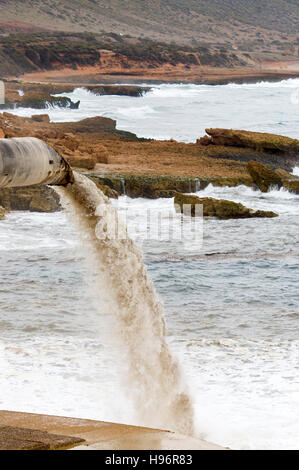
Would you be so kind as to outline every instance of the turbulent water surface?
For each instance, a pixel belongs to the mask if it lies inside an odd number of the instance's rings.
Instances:
[[[49,110],[50,118],[57,121],[77,120],[98,115],[115,119],[119,129],[127,130],[135,133],[140,137],[163,139],[173,138],[182,141],[194,141],[204,134],[205,128],[214,127],[224,127],[276,133],[293,137],[298,137],[299,114],[299,79],[292,79],[279,82],[241,85],[233,84],[215,86],[203,85],[169,85],[153,86],[152,91],[139,98],[135,98],[120,96],[96,96],[85,90],[77,89],[71,94],[66,94],[75,101],[81,100],[80,109],[69,112],[62,109]],[[39,114],[41,110],[29,110],[17,109],[16,113],[22,115]]]
[[[194,403],[196,432],[206,439],[235,448],[298,448],[299,376],[299,342],[298,325],[299,305],[298,282],[299,197],[280,189],[265,194],[246,188],[214,188],[210,186],[200,194],[241,202],[254,209],[274,210],[280,214],[280,218],[224,221],[205,220],[203,226],[203,246],[200,242],[202,227],[199,220],[192,228],[193,238],[181,241],[175,236],[189,220],[174,213],[172,199],[154,201],[122,197],[115,204],[128,223],[130,233],[142,244],[146,265],[164,305],[170,347],[182,364]],[[98,280],[83,259],[81,240],[64,212],[53,214],[22,213],[12,213],[0,225],[1,277],[0,316],[1,408],[87,417],[138,424],[142,423],[124,380],[127,365],[116,335],[111,313],[100,293],[94,294]],[[117,118],[120,127],[145,136],[193,140],[203,133],[204,127],[217,126],[253,129],[298,137],[299,114],[296,93],[298,80],[269,84],[216,86],[164,85],[142,98],[94,97],[83,91],[76,91],[73,96],[82,98],[80,111],[50,111],[52,119],[70,120],[99,114]],[[153,229],[161,227],[162,239],[153,240]],[[173,227],[172,240],[167,241],[165,235],[171,222]],[[24,114],[31,114],[30,110],[18,110]],[[151,215],[149,225],[147,208]]]

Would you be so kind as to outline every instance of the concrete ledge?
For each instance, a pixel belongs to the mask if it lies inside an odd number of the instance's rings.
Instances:
[[[188,437],[167,431],[98,421],[17,412],[5,411],[0,411],[0,450],[58,450],[72,448],[76,450],[227,450],[219,446],[211,444],[196,438]]]

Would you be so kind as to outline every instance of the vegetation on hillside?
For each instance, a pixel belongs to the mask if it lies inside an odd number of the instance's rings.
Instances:
[[[244,65],[244,61],[232,52],[225,50],[213,50],[203,46],[181,46],[159,42],[144,38],[138,39],[128,36],[121,36],[114,33],[98,35],[90,33],[49,33],[40,32],[32,34],[24,33],[0,37],[0,76],[15,75],[27,72],[56,69],[62,67],[68,67],[77,68],[78,66],[93,65],[101,66],[101,51],[110,51],[129,68],[129,61],[147,63],[154,67],[168,63],[172,65],[183,64],[187,67],[200,64],[204,65],[229,67],[236,65]]]
[[[137,36],[145,35],[156,40],[174,40],[181,43],[188,43],[192,41],[205,41],[238,42],[243,39],[253,40],[257,33],[261,35],[260,40],[271,41],[271,37],[275,40],[290,40],[290,34],[297,34],[299,27],[299,7],[298,0],[268,0],[264,2],[257,0],[179,0],[24,0],[20,2],[13,0],[0,0],[2,29],[5,30],[5,22],[11,22],[20,21],[29,23],[36,27],[41,27],[53,30],[72,31],[91,31],[97,33],[110,31]],[[273,32],[279,33],[273,38]]]

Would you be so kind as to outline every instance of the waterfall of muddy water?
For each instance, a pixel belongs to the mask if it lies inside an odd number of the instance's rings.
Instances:
[[[162,305],[158,300],[152,282],[148,279],[147,271],[143,263],[141,251],[127,235],[126,227],[118,220],[118,233],[122,235],[121,239],[114,236],[115,225],[118,215],[109,201],[91,180],[74,172],[75,182],[65,188],[56,188],[67,208],[71,213],[73,220],[77,221],[80,232],[84,239],[84,245],[88,242],[88,260],[97,271],[97,288],[105,292],[115,327],[111,333],[117,335],[125,351],[129,376],[127,384],[130,397],[134,402],[140,424],[147,426],[172,430],[189,434],[193,433],[193,407],[177,361],[171,354],[166,341],[166,331]]]

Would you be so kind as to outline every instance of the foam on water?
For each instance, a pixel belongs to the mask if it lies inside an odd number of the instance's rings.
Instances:
[[[97,96],[84,89],[76,89],[73,93],[67,94],[73,101],[81,101],[79,110],[49,109],[48,112],[52,120],[57,121],[78,120],[97,115],[116,119],[118,129],[134,132],[140,137],[163,139],[173,138],[182,141],[191,142],[204,135],[206,127],[220,127],[279,133],[291,137],[298,138],[299,113],[298,98],[299,79],[290,79],[279,82],[263,82],[255,84],[201,85],[184,84],[170,85],[152,85],[152,91],[141,97],[135,98],[123,96]],[[17,109],[15,113],[24,116],[41,113],[39,110]]]
[[[142,244],[148,271],[165,305],[170,349],[181,358],[195,407],[195,429],[199,435],[211,441],[235,448],[296,448],[299,428],[296,412],[298,405],[298,364],[299,356],[297,327],[299,298],[298,293],[298,260],[299,250],[298,199],[279,199],[280,191],[264,194],[246,187],[222,188],[223,196],[237,201],[242,197],[247,206],[264,207],[272,197],[273,210],[280,208],[280,217],[276,219],[231,221],[205,220],[203,249],[191,252],[176,241],[164,243],[147,240]],[[2,261],[0,306],[1,310],[0,343],[2,366],[0,408],[141,424],[143,419],[136,410],[136,401],[127,393],[129,389],[123,381],[123,372],[127,372],[126,351],[116,340],[117,322],[105,302],[105,284],[102,290],[95,267],[87,268],[83,261],[89,249],[86,241],[82,244],[63,213],[49,214],[10,213],[0,225],[0,248]],[[149,209],[156,211],[173,209],[173,199],[147,200],[122,196],[117,204],[121,214],[127,209],[129,230],[136,220],[136,215]],[[220,196],[221,187],[205,189],[215,197]],[[141,225],[145,239],[146,224]]]

